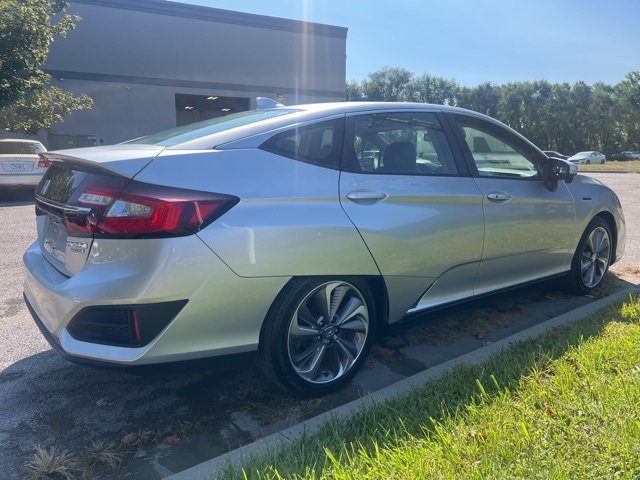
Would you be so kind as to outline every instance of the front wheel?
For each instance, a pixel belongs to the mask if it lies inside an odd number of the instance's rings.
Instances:
[[[608,223],[601,218],[597,217],[591,221],[585,230],[579,243],[572,262],[572,266],[569,276],[569,286],[575,293],[582,294],[588,294],[602,283],[610,264],[612,253],[612,236]]]
[[[322,396],[341,388],[355,375],[365,360],[371,347],[375,331],[375,305],[371,291],[366,284],[353,280],[308,278],[304,279],[294,279],[286,285],[274,302],[267,315],[261,332],[257,360],[258,366],[266,375],[292,394],[302,397]]]

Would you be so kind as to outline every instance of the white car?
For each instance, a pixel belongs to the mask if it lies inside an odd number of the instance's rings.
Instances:
[[[585,152],[580,152],[568,158],[568,161],[574,164],[603,164],[607,161],[605,155],[597,151],[583,151]]]
[[[50,163],[39,157],[39,154],[46,152],[46,148],[38,141],[17,139],[2,139],[0,142],[0,188],[35,188],[38,184]]]

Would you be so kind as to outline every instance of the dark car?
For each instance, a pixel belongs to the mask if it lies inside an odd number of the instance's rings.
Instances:
[[[623,161],[636,160],[640,159],[640,153],[636,153],[628,151],[625,151],[620,153],[614,154],[611,157],[612,160]]]
[[[562,154],[556,151],[543,151],[544,154],[551,158],[558,158],[563,159],[565,160],[569,158],[569,156]]]

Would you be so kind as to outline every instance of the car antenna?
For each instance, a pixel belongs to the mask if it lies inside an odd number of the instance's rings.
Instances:
[[[256,99],[257,105],[256,110],[262,110],[272,108],[281,107],[285,106],[285,105],[267,97],[256,97]]]

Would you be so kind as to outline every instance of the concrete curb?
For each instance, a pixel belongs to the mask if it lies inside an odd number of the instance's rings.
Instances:
[[[303,436],[311,434],[333,418],[346,419],[366,406],[377,404],[409,392],[431,380],[437,379],[457,365],[478,363],[482,362],[515,342],[535,337],[548,330],[580,320],[594,313],[611,303],[624,300],[634,293],[640,293],[640,287],[636,285],[627,289],[543,322],[504,339],[488,345],[423,371],[389,386],[296,425],[282,431],[173,475],[165,478],[169,480],[188,480],[204,478],[230,464],[240,466],[252,457],[275,452]]]

